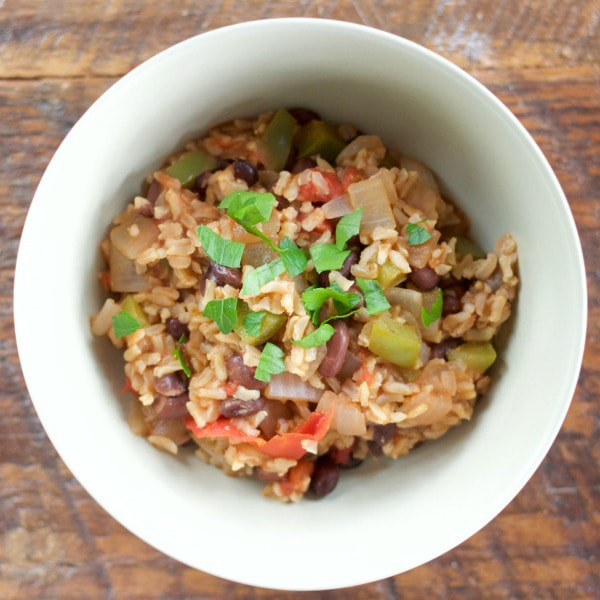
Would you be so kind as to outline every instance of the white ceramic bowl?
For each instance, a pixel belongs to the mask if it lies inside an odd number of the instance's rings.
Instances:
[[[586,314],[584,271],[577,233],[563,193],[543,154],[516,119],[491,93],[458,68],[424,48],[380,31],[335,21],[294,19],[246,23],[203,34],[170,48],[132,71],[102,96],[77,123],[54,156],[40,184],[28,215],[19,251],[15,288],[15,320],[20,358],[30,394],[49,437],[68,467],[93,497],[130,531],[166,554],[203,571],[247,584],[295,590],[343,587],[364,583],[411,569],[451,549],[483,527],[519,492],[546,454],[561,425],[574,390],[582,354]],[[120,354],[90,335],[88,319],[102,304],[96,273],[99,262],[98,244],[112,218],[139,189],[140,181],[165,155],[212,125],[235,116],[250,115],[281,106],[309,106],[333,122],[353,122],[364,131],[380,134],[388,146],[420,158],[437,172],[444,186],[472,218],[474,236],[488,249],[503,232],[511,232],[518,242],[522,283],[508,347],[503,352],[492,391],[478,407],[473,421],[398,461],[372,462],[343,475],[335,491],[321,501],[303,501],[293,507],[262,498],[254,481],[229,478],[198,460],[178,459],[160,452],[130,433],[119,400],[123,376]]]

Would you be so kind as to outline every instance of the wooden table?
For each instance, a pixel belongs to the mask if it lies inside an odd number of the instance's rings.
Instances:
[[[587,350],[575,398],[559,437],[539,470],[518,497],[488,526],[457,549],[409,573],[354,589],[301,595],[316,598],[402,599],[441,598],[600,598],[600,479],[600,408],[600,202],[600,2],[596,0],[318,0],[270,2],[257,0],[185,1],[176,2],[127,0],[6,0],[0,3],[0,302],[0,598],[286,598],[294,595],[234,584],[185,567],[139,541],[105,513],[74,480],[49,443],[31,405],[19,367],[12,324],[12,283],[19,236],[33,192],[55,148],[86,108],[120,76],[161,49],[197,33],[244,20],[288,16],[324,17],[363,23],[407,37],[447,57],[484,83],[505,102],[537,140],[563,185],[580,232],[587,263],[590,306]]]

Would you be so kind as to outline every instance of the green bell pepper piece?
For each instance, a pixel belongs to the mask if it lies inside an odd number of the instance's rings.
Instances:
[[[313,120],[303,126],[298,133],[295,141],[298,152],[298,156],[301,158],[319,155],[328,162],[333,162],[337,156],[346,145],[341,137],[332,125],[317,120]]]
[[[285,167],[291,148],[294,135],[297,127],[297,123],[293,116],[285,109],[280,108],[275,114],[262,135],[259,155],[264,165],[269,169],[276,171],[280,171]]]
[[[206,171],[214,169],[217,165],[216,158],[202,150],[198,150],[186,155],[167,168],[166,172],[173,177],[179,180],[183,187],[188,188],[192,187],[196,177]]]
[[[236,326],[234,330],[244,342],[254,346],[258,346],[266,342],[276,334],[286,322],[287,318],[285,314],[280,315],[267,312],[261,321],[259,333],[256,335],[252,335],[244,328],[243,323],[245,318],[251,311],[247,304],[242,301],[238,301],[238,318]]]
[[[374,321],[369,340],[369,350],[375,354],[397,365],[407,368],[414,368],[418,360],[421,343],[415,329],[411,325],[405,324],[401,324],[389,317],[381,316]]]

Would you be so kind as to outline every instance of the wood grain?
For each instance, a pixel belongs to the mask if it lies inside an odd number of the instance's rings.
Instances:
[[[600,598],[600,469],[600,201],[600,1],[506,0],[495,2],[461,0],[383,1],[311,0],[274,2],[250,0],[210,2],[62,1],[0,0],[0,415],[0,598],[142,598],[272,599],[293,597],[396,600],[430,598]],[[357,588],[307,594],[288,594],[234,584],[188,568],[160,554],[124,530],[95,503],[71,476],[49,443],[29,401],[17,359],[12,323],[12,289],[18,241],[29,203],[44,168],[65,134],[95,98],[130,68],[178,40],[212,28],[245,20],[279,16],[314,16],[365,23],[404,36],[432,48],[469,71],[499,96],[528,128],[548,158],[564,188],[580,232],[587,267],[590,305],[587,346],[578,386],[569,414],[554,446],[528,485],[492,523],[452,552],[406,574]]]

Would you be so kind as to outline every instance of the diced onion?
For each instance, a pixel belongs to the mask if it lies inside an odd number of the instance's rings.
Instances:
[[[319,389],[312,386],[307,382],[301,380],[299,376],[285,371],[284,373],[273,375],[268,386],[265,390],[265,396],[270,399],[306,401],[311,402],[318,402],[323,392]]]
[[[139,292],[148,289],[148,283],[146,277],[137,273],[134,262],[128,258],[116,248],[114,244],[111,244],[109,258],[109,264],[110,274],[109,285],[112,292]]]
[[[350,202],[348,195],[344,194],[324,203],[322,209],[324,214],[327,219],[331,219],[338,218],[353,212],[353,208]]]
[[[262,265],[275,260],[278,258],[278,254],[263,243],[255,243],[253,244],[247,244],[242,257],[242,266],[250,265],[256,268]]]
[[[330,412],[332,403],[335,403],[335,406],[331,426],[335,430],[342,435],[364,435],[366,432],[366,424],[365,417],[361,410],[355,405],[343,397],[328,391],[323,394],[317,406],[317,410],[325,413]]]
[[[137,213],[133,213],[132,217],[127,219],[119,225],[111,230],[110,235],[110,239],[113,245],[117,247],[119,251],[129,259],[132,260],[136,258],[143,252],[149,248],[157,241],[160,231],[154,220],[143,216]]]
[[[421,309],[423,305],[423,297],[421,293],[417,291],[409,289],[397,287],[389,288],[383,292],[391,305],[399,305],[403,308],[411,313],[416,317],[419,318],[421,314]]]
[[[360,226],[360,232],[361,236],[369,235],[378,227],[388,228],[392,229],[395,228],[395,220],[391,208],[385,186],[380,178],[372,178],[367,180],[362,181],[351,184],[348,188],[348,192],[353,209],[355,210],[362,207],[363,211]]]
[[[340,152],[336,158],[336,163],[341,166],[345,160],[351,159],[357,155],[362,149],[374,150],[378,150],[380,151],[382,159],[385,153],[385,147],[380,137],[375,135],[362,135],[357,137],[351,142]]]
[[[401,158],[402,167],[409,171],[415,171],[418,175],[417,181],[412,185],[407,194],[405,200],[409,204],[417,208],[430,218],[434,219],[438,218],[437,208],[441,200],[438,186],[431,171],[420,162],[414,159],[408,158]]]

